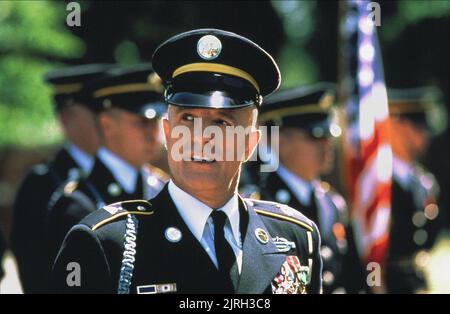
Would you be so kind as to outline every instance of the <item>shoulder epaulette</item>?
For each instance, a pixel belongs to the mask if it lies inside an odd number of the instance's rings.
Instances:
[[[245,202],[254,209],[257,214],[272,218],[290,222],[295,224],[311,232],[314,232],[313,223],[309,219],[296,210],[286,205],[274,202],[268,201],[249,199],[245,199]]]
[[[130,200],[116,203],[108,205],[96,211],[92,214],[83,219],[82,223],[89,226],[92,230],[96,230],[105,225],[109,223],[126,217],[130,214],[137,215],[151,215],[154,213],[149,202],[145,200]]]

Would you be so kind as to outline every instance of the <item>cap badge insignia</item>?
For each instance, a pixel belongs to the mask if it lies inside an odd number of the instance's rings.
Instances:
[[[211,60],[215,59],[219,56],[222,49],[222,45],[220,40],[215,36],[211,35],[205,35],[199,39],[197,46],[197,51],[200,57],[205,60]]]

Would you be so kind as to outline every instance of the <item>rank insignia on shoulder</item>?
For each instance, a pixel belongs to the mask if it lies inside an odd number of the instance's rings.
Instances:
[[[115,215],[120,209],[121,211],[121,207],[119,206],[114,206],[114,204],[110,205],[108,205],[103,207],[104,211],[105,210],[112,215]]]
[[[141,213],[151,211],[151,204],[149,201],[143,200],[131,200],[127,201],[123,201],[119,204],[121,204],[123,209],[129,211],[137,212]]]
[[[89,215],[82,221],[86,224],[90,226],[94,231],[105,225],[118,219],[122,219],[130,215],[151,215],[154,213],[151,207],[150,202],[143,200],[132,200],[130,201],[125,201],[111,204],[103,207],[101,211],[97,211],[97,214],[93,216]]]
[[[172,293],[177,292],[177,287],[176,283],[167,283],[165,284],[157,284],[141,286],[137,286],[137,294],[155,294],[168,293]]]
[[[115,215],[116,214],[120,211],[127,211],[131,213],[137,213],[135,214],[145,213],[151,211],[151,205],[148,201],[142,200],[132,200],[128,201],[124,201],[116,203],[111,204],[103,207],[103,209],[110,213],[111,215]]]
[[[283,264],[280,272],[272,281],[272,292],[275,294],[306,294],[306,287],[310,282],[310,274],[308,266],[301,266],[298,256],[286,256],[286,260]]]

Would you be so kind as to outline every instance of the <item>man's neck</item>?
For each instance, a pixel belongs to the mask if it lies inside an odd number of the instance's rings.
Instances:
[[[99,148],[99,146],[94,144],[92,144],[85,140],[78,137],[72,136],[69,135],[71,134],[65,133],[66,140],[73,145],[74,145],[79,149],[91,156],[95,156],[96,153]]]
[[[292,167],[281,162],[281,163],[279,164],[291,173],[303,180],[309,182],[313,181],[317,176],[318,175],[314,175],[311,173],[307,173],[303,170],[310,170],[306,168],[308,167],[303,167],[299,168],[298,166],[296,167]]]
[[[209,207],[213,209],[217,209],[223,207],[235,194],[237,190],[236,186],[228,188],[203,189],[198,190],[188,186],[186,186],[179,182],[174,178],[172,178],[173,182],[182,190],[189,194],[203,203]]]
[[[97,156],[100,160],[105,166],[111,172],[114,177],[125,190],[128,193],[132,193],[135,189],[136,178],[138,177],[138,172],[141,170],[135,168],[124,160],[119,156],[110,151],[106,147],[101,147],[98,151]]]
[[[118,152],[118,150],[114,149],[115,148],[109,145],[105,144],[98,149],[100,150],[104,150],[108,151],[108,153],[113,155],[114,156],[122,162],[133,168],[134,170],[139,171],[142,166],[143,165],[136,165],[131,162],[123,157],[121,153]]]
[[[79,167],[81,168],[84,173],[84,174],[88,174],[92,169],[92,168],[94,161],[94,157],[82,149],[78,147],[74,144],[68,141],[67,141],[64,146],[66,150]]]

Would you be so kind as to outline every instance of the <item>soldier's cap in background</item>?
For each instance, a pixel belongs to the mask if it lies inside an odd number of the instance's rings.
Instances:
[[[422,128],[431,129],[430,125],[427,118],[427,114],[431,111],[440,97],[440,93],[438,89],[434,87],[416,87],[414,88],[410,88],[396,89],[392,88],[388,89],[389,111],[391,116],[399,116],[407,119]]]
[[[52,70],[46,73],[43,78],[45,82],[52,86],[54,99],[55,109],[60,110],[65,106],[70,105],[74,101],[89,108],[89,105],[87,104],[79,98],[80,94],[86,85],[87,84],[92,81],[98,79],[104,75],[106,71],[110,70],[117,66],[113,64],[86,64],[82,65],[68,66]]]
[[[164,101],[162,83],[160,77],[154,72],[151,63],[146,63],[124,68],[115,68],[109,71],[102,77],[89,83],[83,91],[83,96],[86,102],[89,102],[97,113],[114,108],[125,110],[145,117],[151,119],[160,117],[166,113],[167,107]]]
[[[321,82],[316,84],[289,89],[279,91],[270,96],[265,100],[260,112],[259,119],[260,124],[269,126],[290,127],[298,128],[304,130],[311,136],[318,139],[324,138],[330,136],[330,129],[332,109],[335,101],[335,92],[336,88],[335,84],[327,82]]]

